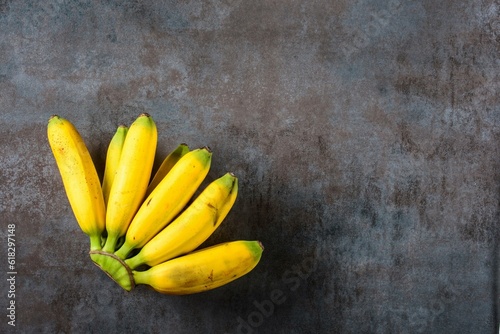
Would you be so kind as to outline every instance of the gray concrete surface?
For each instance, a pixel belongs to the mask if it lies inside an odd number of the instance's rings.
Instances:
[[[7,324],[9,300],[16,300],[16,330],[20,333],[489,333],[498,332],[499,274],[500,100],[499,96],[500,2],[491,0],[469,1],[396,0],[230,1],[5,1],[0,1],[0,109],[1,253],[0,266],[7,279],[7,224],[15,224],[16,256],[15,299],[8,297],[9,281],[0,279],[1,332],[15,329]],[[129,124],[141,111],[153,114],[159,129],[158,161],[181,141],[195,147],[209,144],[215,153],[209,180],[229,170],[240,177],[240,194],[233,211],[207,244],[238,239],[260,239],[266,247],[261,264],[250,274],[218,290],[191,296],[164,296],[142,287],[126,294],[91,263],[87,253],[89,244],[71,213],[46,137],[46,122],[52,113],[71,119],[85,138],[101,175],[108,141],[119,123]]]

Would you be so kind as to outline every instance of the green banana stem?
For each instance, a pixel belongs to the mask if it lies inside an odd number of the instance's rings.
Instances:
[[[131,291],[135,287],[135,283],[131,269],[119,258],[113,254],[98,250],[93,250],[89,253],[93,262],[102,270],[112,279],[126,291]]]
[[[115,253],[116,256],[121,259],[125,259],[131,251],[132,249],[129,247],[125,247],[127,246],[122,245]]]
[[[115,234],[113,234],[109,233],[107,238],[106,241],[106,242],[103,247],[103,251],[107,252],[108,253],[114,253],[116,246],[116,245],[118,242],[119,236]]]
[[[92,251],[96,251],[101,250],[101,236],[97,234],[90,236],[90,250]]]
[[[145,271],[138,271],[132,270],[134,281],[138,284],[148,285],[148,279],[147,272]]]

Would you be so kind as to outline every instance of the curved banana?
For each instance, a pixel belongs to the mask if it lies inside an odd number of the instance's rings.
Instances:
[[[152,267],[145,271],[132,271],[135,284],[147,284],[160,293],[178,295],[197,293],[213,289],[226,284],[244,275],[252,270],[258,263],[262,255],[263,247],[259,241],[234,241],[206,248],[168,261]]]
[[[115,255],[124,260],[132,249],[142,247],[150,240],[178,214],[184,207],[193,195],[207,174],[210,167],[212,154],[208,147],[204,147],[190,152],[183,156],[144,201],[130,224],[126,234],[125,242],[115,254]]]
[[[156,152],[157,138],[157,129],[152,117],[148,114],[144,113],[139,116],[131,125],[127,133],[123,147],[119,163],[110,192],[107,205],[106,220],[107,239],[103,249],[105,252],[114,253],[118,238],[125,235],[131,221],[141,204],[149,182]]]
[[[47,130],[48,140],[59,170],[68,199],[76,219],[82,231],[90,237],[90,246],[91,250],[101,250],[101,235],[105,228],[105,206],[100,181],[93,162],[88,150],[82,138],[72,123],[65,119],[56,115],[52,115],[48,122]]]
[[[128,127],[124,125],[120,125],[117,129],[109,144],[106,157],[104,175],[102,184],[102,188],[105,204],[107,204],[111,187],[113,181],[118,167],[119,161],[128,129]]]
[[[148,187],[146,193],[145,197],[149,196],[149,195],[159,183],[168,173],[172,168],[180,159],[184,155],[189,152],[189,148],[187,144],[182,143],[164,159],[162,163],[155,174]]]
[[[192,251],[200,245],[216,230],[228,213],[236,200],[238,189],[238,180],[233,174],[228,173],[209,184],[197,198],[171,223],[167,226],[148,242],[144,246],[137,255],[124,261],[132,270],[143,264],[153,266],[178,256]]]

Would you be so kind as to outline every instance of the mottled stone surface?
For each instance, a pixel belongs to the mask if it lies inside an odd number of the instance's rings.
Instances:
[[[1,271],[7,276],[7,224],[16,224],[16,329],[21,333],[467,333],[493,333],[498,324],[500,157],[500,4],[497,0],[461,1],[400,0],[222,1],[4,1],[0,1],[0,165]],[[207,244],[239,239],[260,239],[266,247],[260,266],[246,276],[222,288],[202,294],[180,297],[162,295],[141,287],[126,294],[92,264],[87,254],[89,243],[72,216],[46,137],[46,122],[52,113],[72,119],[85,139],[101,176],[107,144],[119,123],[130,124],[140,112],[149,112],[157,122],[159,133],[158,162],[181,141],[193,147],[208,145],[215,151],[209,180],[231,170],[240,177],[240,194],[232,212]],[[1,332],[12,329],[7,323],[9,285],[5,278],[0,280]]]

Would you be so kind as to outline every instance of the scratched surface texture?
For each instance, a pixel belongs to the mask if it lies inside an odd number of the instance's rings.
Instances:
[[[241,0],[181,1],[4,1],[0,1],[0,195],[1,241],[0,305],[1,333],[16,329],[20,333],[492,333],[498,330],[500,191],[500,3],[496,0],[439,1],[377,0],[245,1]],[[117,125],[130,124],[141,111],[153,115],[159,130],[158,162],[181,141],[193,147],[209,145],[215,154],[208,181],[232,170],[240,179],[240,194],[231,214],[206,244],[239,239],[260,239],[266,247],[260,264],[250,274],[222,288],[201,294],[181,297],[161,295],[142,286],[126,294],[92,263],[87,255],[89,243],[72,216],[46,137],[46,122],[52,113],[69,119],[79,128],[102,176],[107,145]],[[15,328],[8,325],[7,224],[16,225]]]

